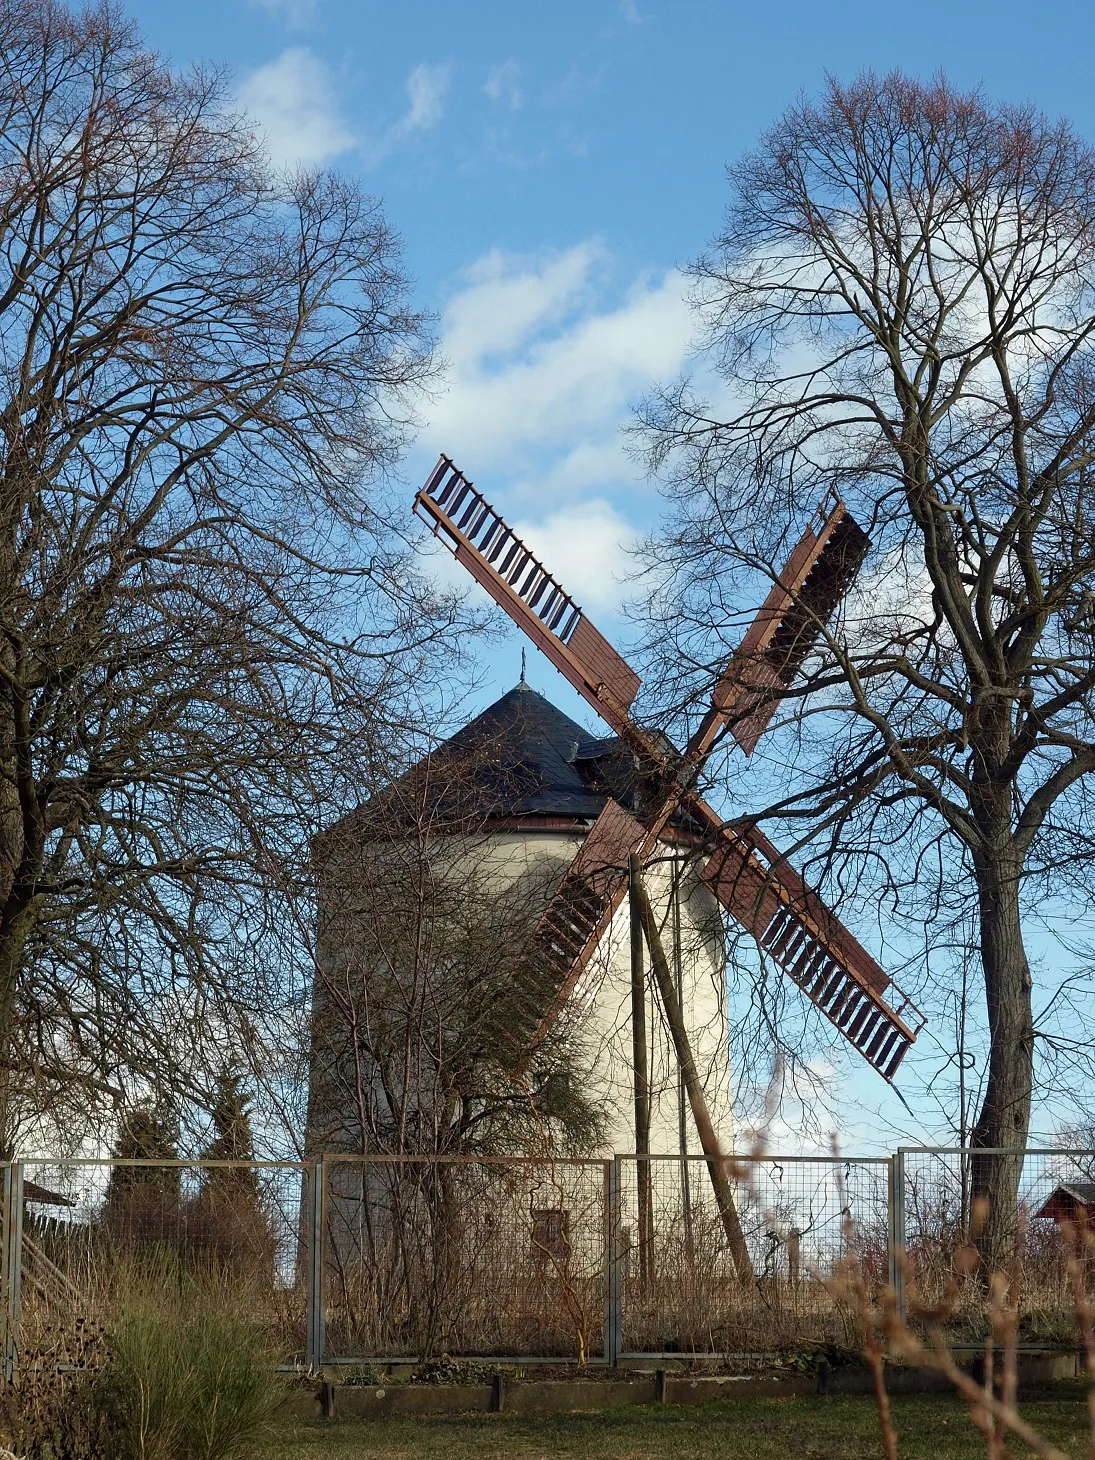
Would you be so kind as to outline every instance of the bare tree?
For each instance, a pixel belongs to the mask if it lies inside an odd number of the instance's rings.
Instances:
[[[1034,1079],[1035,1022],[1023,910],[1053,885],[1090,904],[1091,775],[1095,765],[1095,540],[1091,526],[1095,422],[1095,154],[1067,125],[934,82],[868,75],[787,110],[753,152],[730,170],[732,198],[723,234],[693,269],[709,356],[728,393],[710,406],[687,381],[660,393],[644,414],[649,446],[673,505],[670,529],[656,549],[655,646],[679,665],[676,710],[687,710],[738,633],[736,612],[774,572],[814,504],[831,487],[842,493],[875,545],[863,586],[828,633],[803,685],[788,692],[784,738],[772,742],[778,787],[753,791],[757,815],[788,819],[835,891],[855,889],[891,918],[910,911],[928,932],[975,912],[989,1039],[988,1076],[971,1139],[977,1148],[1021,1147],[1027,1139]],[[994,1203],[983,1247],[997,1256],[1014,1216],[1020,1162],[983,1156],[973,1161],[973,1189]]]
[[[429,330],[409,307],[396,241],[376,202],[331,174],[274,175],[216,72],[172,72],[109,4],[74,12],[51,0],[6,0],[0,7],[0,1075],[0,1148],[11,1143],[7,1106],[78,1085],[89,1101],[120,1099],[127,1088],[185,1082],[206,1036],[223,1045],[234,1022],[246,1032],[278,993],[278,946],[291,926],[282,898],[307,888],[308,838],[374,757],[387,757],[393,730],[453,606],[424,592],[388,524],[374,482],[405,442],[415,394],[431,371]]]
[[[319,909],[308,1128],[310,1150],[422,1155],[585,1153],[599,1142],[603,1121],[588,1094],[590,1051],[583,1048],[567,1010],[554,1017],[555,980],[537,972],[526,956],[531,931],[556,884],[571,847],[565,841],[550,854],[517,830],[507,839],[501,814],[511,773],[491,760],[490,750],[444,747],[316,839]]]

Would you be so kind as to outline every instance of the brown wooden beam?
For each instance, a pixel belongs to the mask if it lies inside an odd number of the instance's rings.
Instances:
[[[652,1183],[650,1156],[650,1094],[647,1043],[644,941],[641,906],[638,897],[641,881],[641,864],[638,856],[633,852],[629,858],[631,977],[635,1128],[635,1145],[637,1172],[639,1265],[641,1279],[645,1284],[651,1279],[653,1224]]]
[[[669,963],[666,957],[652,906],[640,877],[632,880],[633,896],[639,908],[641,925],[650,954],[662,1004],[673,1040],[678,1064],[684,1079],[693,1118],[707,1165],[716,1202],[737,1274],[741,1282],[754,1282],[755,1274],[739,1220],[732,1187],[725,1173],[726,1158],[720,1148],[711,1118],[679,1004]]]

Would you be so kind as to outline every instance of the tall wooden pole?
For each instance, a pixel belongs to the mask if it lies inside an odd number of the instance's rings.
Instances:
[[[691,1164],[688,1158],[688,1101],[684,1077],[678,1061],[677,1095],[679,1152],[681,1156],[680,1170],[683,1225],[687,1260],[693,1263],[695,1254],[691,1188]],[[672,969],[676,994],[676,1005],[683,1019],[684,1009],[684,989],[681,942],[680,897],[680,881],[681,863],[674,856],[671,878],[670,903],[673,937]]]
[[[646,1013],[644,941],[641,906],[637,896],[641,886],[641,867],[637,855],[631,854],[629,858],[631,975],[635,1140],[637,1174],[639,1267],[641,1280],[645,1283],[651,1278],[653,1229],[652,1178],[650,1156],[650,1097]]]
[[[684,1080],[701,1147],[705,1156],[715,1198],[737,1274],[742,1282],[754,1282],[755,1275],[738,1216],[732,1188],[725,1175],[723,1155],[712,1123],[680,1007],[669,963],[665,954],[653,909],[640,877],[632,880],[632,895],[639,907],[641,924],[650,953],[661,1000],[674,1043],[678,1064]]]

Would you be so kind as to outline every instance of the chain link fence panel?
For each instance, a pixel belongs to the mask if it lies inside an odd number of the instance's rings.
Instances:
[[[992,1325],[983,1273],[955,1259],[976,1226],[971,1151],[917,1147],[888,1158],[736,1156],[727,1167],[740,1237],[737,1252],[702,1156],[598,1159],[330,1157],[318,1164],[27,1160],[4,1167],[0,1262],[5,1366],[80,1367],[97,1361],[120,1307],[134,1291],[212,1282],[248,1307],[280,1362],[300,1367],[457,1359],[610,1363],[661,1357],[760,1357],[859,1344],[857,1301],[846,1280],[853,1272],[876,1304],[892,1280],[914,1329],[924,1327],[924,1309],[950,1306],[941,1326],[949,1343],[981,1346]],[[1073,1259],[1077,1226],[1095,1228],[1095,1152],[1031,1149],[1023,1153],[1010,1278],[1018,1295],[1020,1343],[1032,1348],[1075,1347],[1077,1334]],[[1095,1260],[1085,1254],[1079,1269],[1090,1300],[1095,1300]]]
[[[652,1356],[778,1353],[811,1345],[851,1347],[857,1341],[856,1313],[839,1280],[842,1263],[856,1262],[876,1296],[887,1282],[889,1245],[889,1160],[775,1157],[733,1159],[735,1204],[753,1275],[737,1270],[703,1157],[621,1157],[620,1208],[622,1260],[622,1354]],[[648,1216],[642,1219],[642,1166],[650,1165]]]
[[[603,1161],[545,1160],[330,1158],[325,1162],[323,1277],[327,1360],[344,1363],[422,1356],[586,1359],[603,1355],[610,1229],[608,1204],[611,1163]]]
[[[903,1306],[913,1329],[924,1329],[924,1310],[951,1310],[934,1321],[950,1344],[982,1346],[993,1324],[984,1268],[958,1258],[959,1251],[974,1245],[984,1217],[975,1199],[975,1161],[990,1158],[992,1153],[955,1148],[902,1149],[895,1158],[900,1211],[898,1232],[904,1253]],[[1029,1347],[1075,1347],[1077,1342],[1077,1295],[1070,1262],[1077,1252],[1076,1235],[1083,1226],[1095,1231],[1095,1153],[1083,1150],[1030,1149],[1022,1152],[1017,1206],[1005,1224],[1014,1239],[1004,1269],[1007,1285],[1018,1303],[1019,1341]],[[1082,1254],[1080,1272],[1089,1302],[1095,1294],[1095,1262],[1088,1247]]]
[[[271,1352],[290,1365],[305,1360],[307,1287],[304,1257],[308,1240],[304,1191],[310,1174],[303,1165],[282,1163],[165,1163],[89,1161],[66,1162],[30,1161],[22,1164],[19,1362],[51,1367],[94,1363],[112,1321],[128,1300],[168,1287],[185,1293],[188,1283],[211,1286],[227,1300],[238,1300],[264,1329]]]

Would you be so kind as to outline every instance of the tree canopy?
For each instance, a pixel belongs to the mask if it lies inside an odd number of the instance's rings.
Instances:
[[[644,412],[648,445],[671,502],[671,525],[654,552],[653,652],[675,675],[667,713],[690,716],[741,630],[737,610],[773,578],[819,499],[836,490],[874,541],[863,579],[788,700],[767,753],[777,781],[754,781],[749,815],[779,820],[834,898],[852,892],[871,905],[881,928],[906,920],[925,946],[961,931],[981,955],[988,1050],[973,1143],[987,1147],[1024,1145],[1030,1120],[1036,1032],[1024,928],[1035,899],[1054,889],[1089,907],[1095,724],[1095,542],[1090,525],[1095,412],[1095,152],[1066,124],[950,86],[894,75],[828,83],[820,99],[796,103],[730,172],[731,198],[722,234],[692,269],[715,397],[686,380],[659,393]],[[1017,1170],[982,1161],[974,1177],[1003,1210],[1012,1204]]]
[[[217,71],[170,69],[109,4],[74,11],[53,0],[14,0],[0,12],[0,1144],[10,1146],[19,1111],[116,1102],[134,1088],[212,1084],[202,1049],[261,1040],[262,1018],[284,998],[284,952],[296,934],[289,896],[307,885],[308,836],[370,764],[385,759],[453,604],[426,590],[385,514],[382,480],[408,438],[416,395],[432,373],[430,327],[410,303],[398,243],[377,201],[327,172],[276,175]]]

